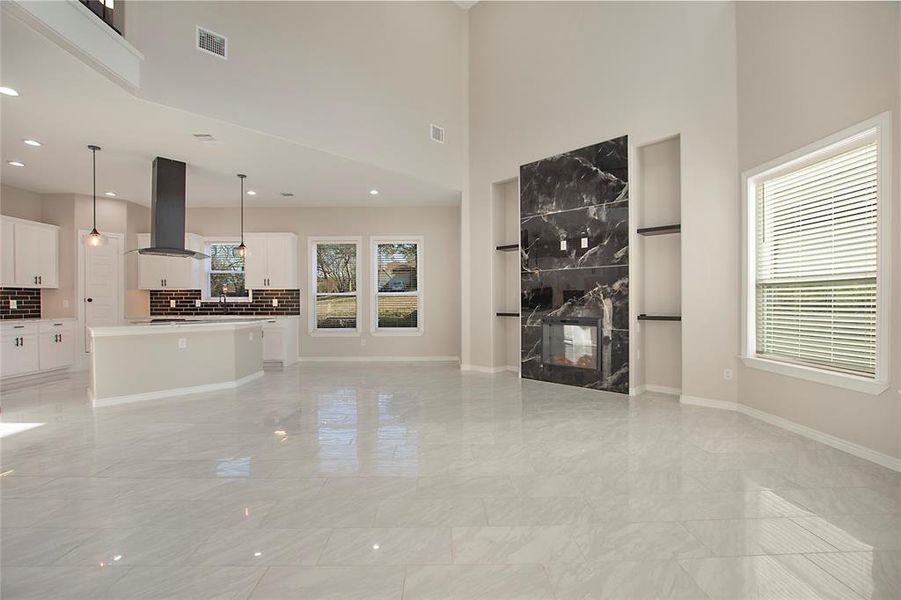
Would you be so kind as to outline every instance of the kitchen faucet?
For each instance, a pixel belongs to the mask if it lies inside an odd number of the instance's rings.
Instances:
[[[219,297],[220,302],[223,306],[223,311],[225,315],[229,314],[226,290],[227,290],[226,286],[223,286],[220,292]]]

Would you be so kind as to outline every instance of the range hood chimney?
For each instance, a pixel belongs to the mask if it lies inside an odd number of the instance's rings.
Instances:
[[[205,254],[185,248],[185,209],[186,187],[186,163],[160,157],[153,159],[152,178],[152,194],[150,247],[136,250],[139,254],[176,257],[187,257],[201,260],[209,257]]]

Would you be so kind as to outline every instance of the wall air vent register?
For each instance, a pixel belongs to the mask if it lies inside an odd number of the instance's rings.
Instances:
[[[434,124],[430,124],[430,139],[435,142],[443,144],[445,143],[445,130],[444,128]]]
[[[197,26],[196,31],[196,46],[198,50],[214,55],[223,59],[227,60],[227,38],[210,30]]]

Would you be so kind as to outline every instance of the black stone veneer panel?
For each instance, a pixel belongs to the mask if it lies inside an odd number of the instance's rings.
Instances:
[[[569,209],[591,206],[628,199],[628,145],[626,135],[605,142],[563,153],[524,165],[520,169],[520,213],[522,217]]]
[[[521,371],[523,377],[627,394],[629,370],[629,294],[628,141],[625,136],[523,165],[520,169],[521,259]],[[588,317],[601,321],[600,343],[601,367],[598,371],[542,363],[542,324],[545,317]],[[587,238],[586,247],[582,247],[582,238]]]
[[[528,271],[575,268],[622,264],[628,264],[629,214],[628,202],[621,201],[602,205],[526,217],[521,220],[521,250],[522,269]]]

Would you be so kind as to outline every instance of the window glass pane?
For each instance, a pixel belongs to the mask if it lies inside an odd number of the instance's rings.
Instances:
[[[756,184],[756,353],[763,357],[867,376],[875,375],[877,362],[878,176],[878,147],[874,141]]]
[[[416,328],[418,324],[418,297],[411,295],[407,296],[397,295],[378,295],[378,322],[377,326],[381,328]]]
[[[356,244],[317,244],[317,292],[330,293],[344,293],[356,291]]]
[[[413,243],[377,244],[378,291],[383,292],[412,292],[417,290],[417,245]]]
[[[351,329],[356,328],[356,304],[357,300],[355,296],[327,296],[317,295],[316,302],[316,327],[322,329]]]
[[[210,264],[211,271],[244,271],[244,257],[237,256],[237,244],[213,244],[208,247],[208,253],[211,257]]]

